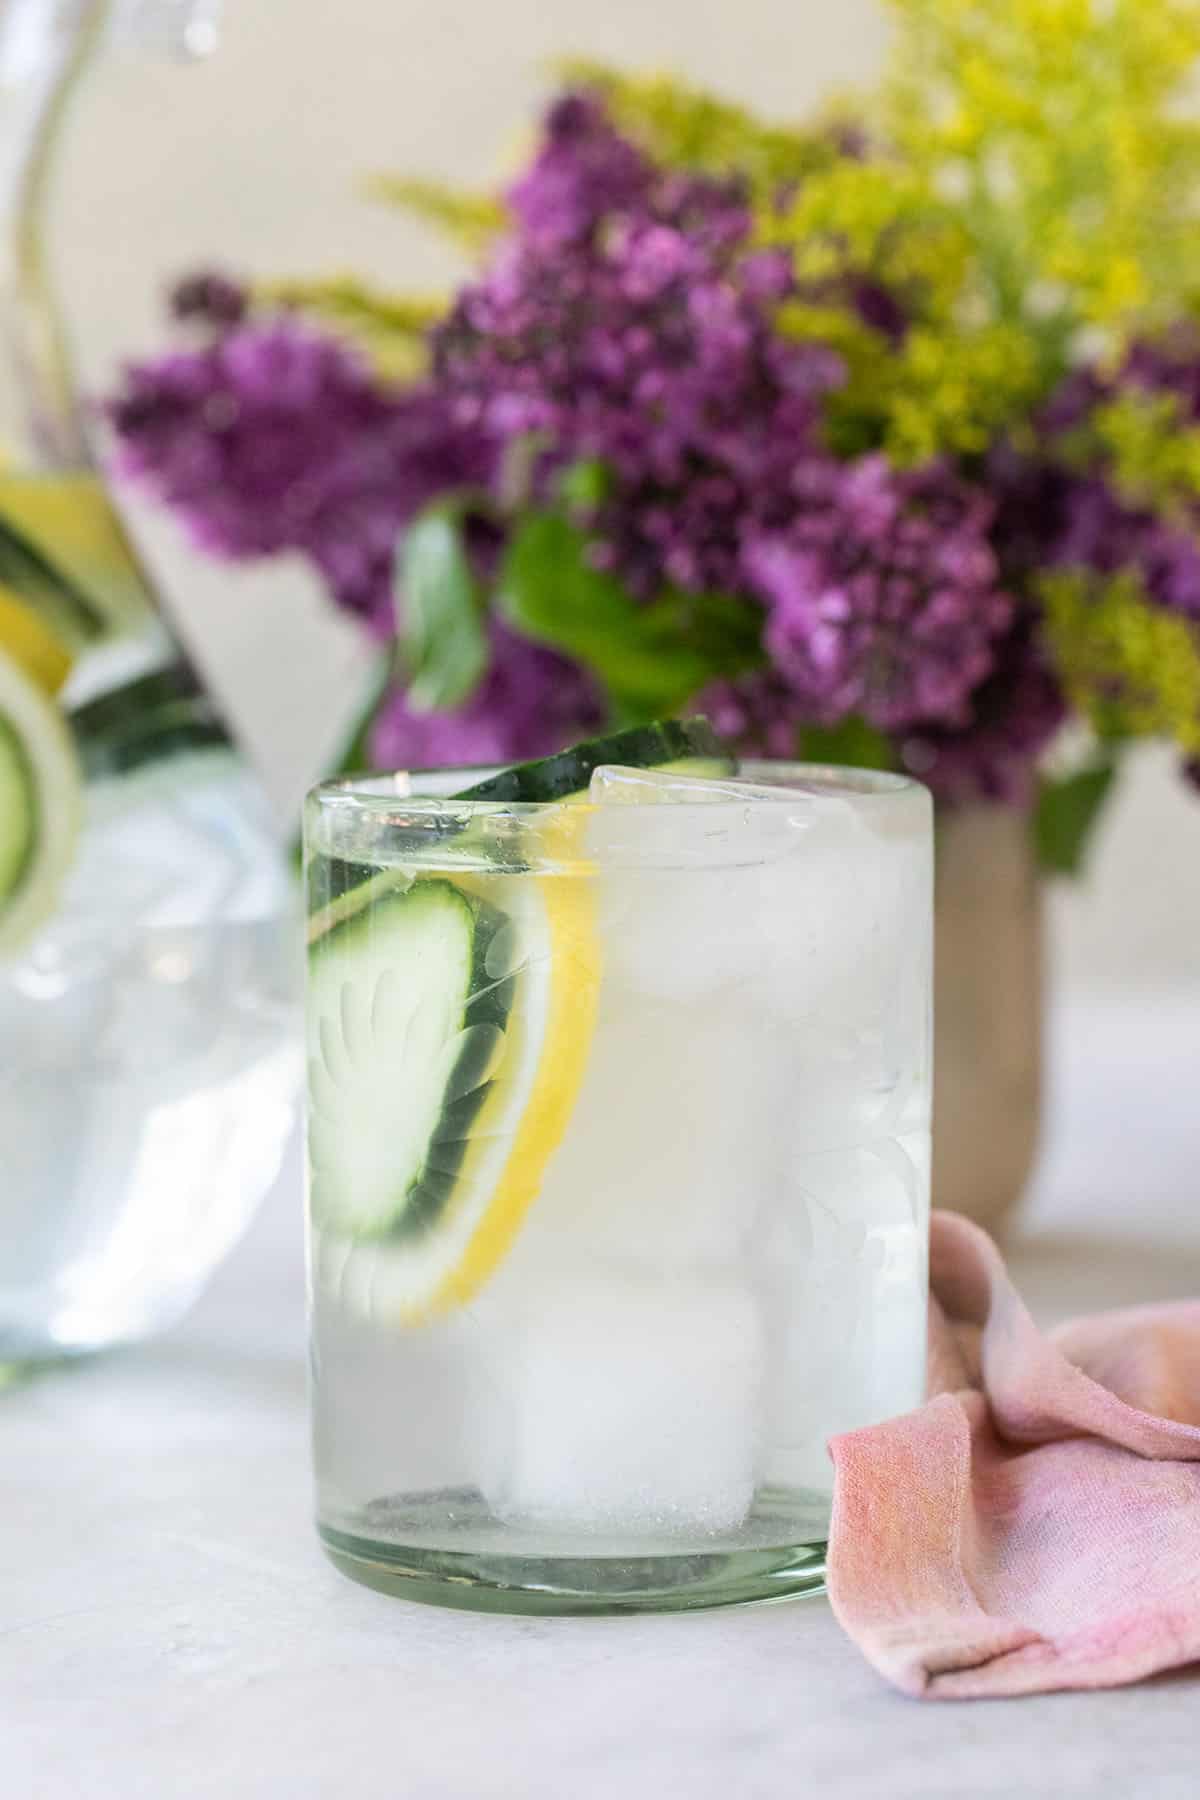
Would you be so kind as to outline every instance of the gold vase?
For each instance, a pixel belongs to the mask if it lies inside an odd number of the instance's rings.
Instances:
[[[984,805],[942,814],[938,822],[935,897],[935,1043],[933,1184],[935,1204],[962,1212],[995,1233],[1002,1233],[1021,1197],[1036,1153],[1040,1119],[1042,1052],[1042,905],[1028,821],[1018,809]]]

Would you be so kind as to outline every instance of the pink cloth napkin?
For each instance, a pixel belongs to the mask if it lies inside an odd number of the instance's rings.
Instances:
[[[834,1439],[835,1493],[829,1564],[829,1596],[839,1621],[875,1667],[902,1691],[926,1698],[970,1698],[1119,1685],[1200,1658],[1200,1301],[1142,1307],[1073,1322],[1044,1337],[1014,1290],[996,1246],[981,1230],[953,1213],[936,1213],[931,1236],[930,1400],[913,1414]]]

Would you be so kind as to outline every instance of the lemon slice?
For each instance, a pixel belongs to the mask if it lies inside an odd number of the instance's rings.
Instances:
[[[63,877],[71,863],[81,816],[81,779],[72,739],[57,705],[9,649],[0,644],[0,955],[9,955],[52,913]],[[24,638],[21,647],[27,655],[30,641]]]
[[[12,658],[43,693],[52,696],[61,691],[72,666],[71,652],[58,635],[47,626],[32,607],[11,589],[0,584],[0,648]]]
[[[0,471],[0,528],[16,534],[15,542],[7,546],[7,553],[18,557],[22,576],[35,584],[33,589],[44,609],[83,645],[102,637],[141,630],[154,614],[145,579],[106,488],[95,472],[84,470],[67,473],[44,474]]]
[[[536,1195],[574,1109],[592,1042],[600,974],[592,883],[585,876],[455,876],[375,877],[357,911],[340,900],[309,950],[310,1186],[316,1280],[354,1311],[382,1323],[417,1324],[468,1301],[504,1260]],[[568,854],[577,829],[563,817],[556,853]]]

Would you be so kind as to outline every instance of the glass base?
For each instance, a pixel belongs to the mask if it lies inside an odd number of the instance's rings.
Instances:
[[[555,1544],[552,1535],[499,1527],[477,1495],[454,1494],[453,1533],[463,1547],[447,1548],[445,1525],[432,1529],[435,1503],[444,1507],[449,1495],[429,1495],[425,1503],[377,1501],[347,1530],[319,1520],[318,1531],[327,1556],[343,1574],[378,1591],[413,1601],[479,1611],[541,1615],[604,1615],[668,1612],[762,1602],[824,1593],[826,1542],[815,1534],[806,1541],[764,1542],[766,1518],[752,1516],[741,1544],[734,1537],[708,1547],[643,1545],[619,1551],[599,1544],[582,1554],[579,1538]]]

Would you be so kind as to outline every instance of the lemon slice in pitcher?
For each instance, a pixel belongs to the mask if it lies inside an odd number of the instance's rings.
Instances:
[[[70,668],[70,656],[29,607],[11,593],[0,588],[0,956],[12,953],[53,910],[61,881],[72,859],[81,816],[81,780],[73,742],[54,697]]]

